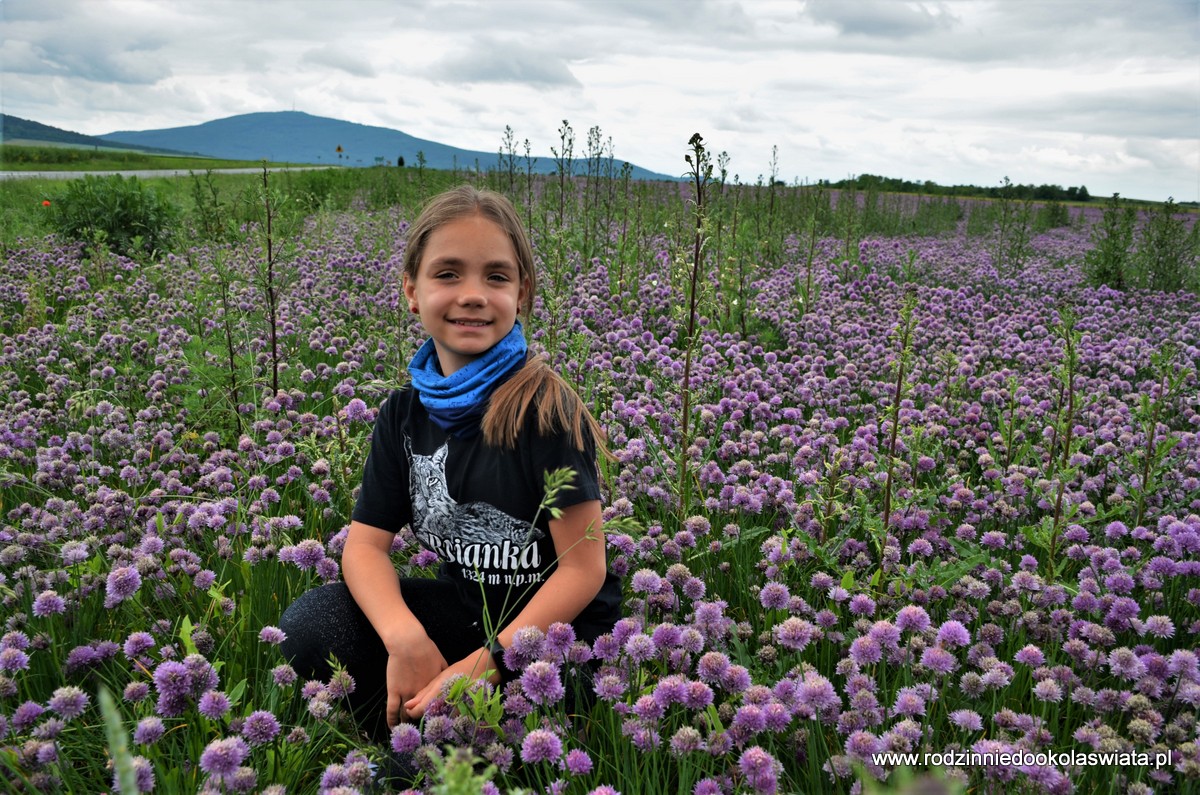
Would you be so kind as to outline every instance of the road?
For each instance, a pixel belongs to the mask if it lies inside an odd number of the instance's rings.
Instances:
[[[12,179],[32,178],[55,179],[77,179],[87,175],[104,176],[115,174],[128,177],[133,176],[140,178],[169,177],[185,177],[192,173],[203,174],[206,169],[191,169],[130,170],[114,171],[0,171],[0,181]],[[262,167],[249,167],[245,168],[210,169],[214,173],[232,174],[247,173],[261,173]],[[331,168],[333,166],[297,166],[287,167],[269,168],[269,172],[319,170]]]

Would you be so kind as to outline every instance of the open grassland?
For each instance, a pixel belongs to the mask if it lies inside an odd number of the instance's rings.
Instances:
[[[262,166],[262,161],[243,161],[184,155],[151,154],[139,151],[118,149],[5,143],[0,145],[0,171],[90,171],[151,170],[166,169],[203,171],[207,169],[236,168],[252,168]],[[279,163],[269,163],[273,167],[287,165]]]
[[[0,779],[20,792],[383,792],[393,756],[424,775],[414,786],[437,792],[694,793],[854,792],[904,788],[908,770],[933,771],[951,792],[1170,792],[1193,787],[1200,773],[1196,712],[1200,699],[1200,381],[1200,312],[1194,292],[1149,285],[1195,287],[1195,244],[1189,218],[1138,214],[1122,249],[1122,211],[715,182],[641,184],[598,174],[530,179],[513,170],[483,176],[379,169],[219,181],[203,174],[160,190],[180,207],[160,247],[113,253],[117,231],[62,238],[34,193],[5,231],[0,283]],[[426,196],[468,177],[508,192],[528,222],[543,273],[529,336],[576,386],[606,429],[614,460],[602,463],[610,567],[625,577],[625,620],[589,648],[563,628],[524,637],[511,662],[525,674],[505,691],[460,687],[382,748],[363,741],[340,704],[352,681],[300,682],[276,650],[280,611],[306,588],[339,578],[342,543],[375,411],[423,337],[398,288],[405,229]],[[402,572],[433,575],[437,561],[401,534],[394,555]],[[1155,224],[1186,242],[1173,262],[1150,263]],[[920,753],[1017,754],[1003,762],[926,764]],[[582,686],[592,694],[573,712],[568,691]],[[106,737],[101,691],[115,695]]]

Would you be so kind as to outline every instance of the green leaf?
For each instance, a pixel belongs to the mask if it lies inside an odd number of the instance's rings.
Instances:
[[[136,772],[133,761],[133,756],[129,748],[129,742],[114,698],[105,685],[100,685],[98,692],[98,701],[103,716],[110,755],[116,772],[116,789],[123,795],[133,795],[138,792]]]
[[[198,650],[191,636],[194,630],[194,626],[189,616],[185,615],[181,620],[178,635],[184,647],[188,654],[199,654]]]
[[[239,703],[247,688],[247,680],[243,678],[227,693],[231,706],[235,707]]]

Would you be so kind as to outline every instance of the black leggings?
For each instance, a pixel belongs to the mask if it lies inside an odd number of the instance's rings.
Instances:
[[[360,728],[376,741],[385,742],[388,736],[386,721],[386,669],[388,654],[385,646],[343,582],[335,582],[307,591],[287,608],[280,619],[279,626],[287,636],[280,649],[302,680],[317,679],[326,682],[333,673],[327,661],[332,655],[354,679],[355,689],[348,699],[349,706]],[[480,616],[464,607],[454,584],[446,580],[426,578],[400,578],[403,599],[448,663],[455,663],[485,645],[486,637]]]

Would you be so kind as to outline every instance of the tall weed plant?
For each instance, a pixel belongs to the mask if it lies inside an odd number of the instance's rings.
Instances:
[[[170,246],[176,233],[179,214],[175,206],[136,177],[113,175],[102,177],[87,175],[81,179],[68,181],[64,192],[51,201],[51,222],[56,231],[70,239],[91,243],[102,243],[114,252],[126,256],[151,256],[165,252]]]

